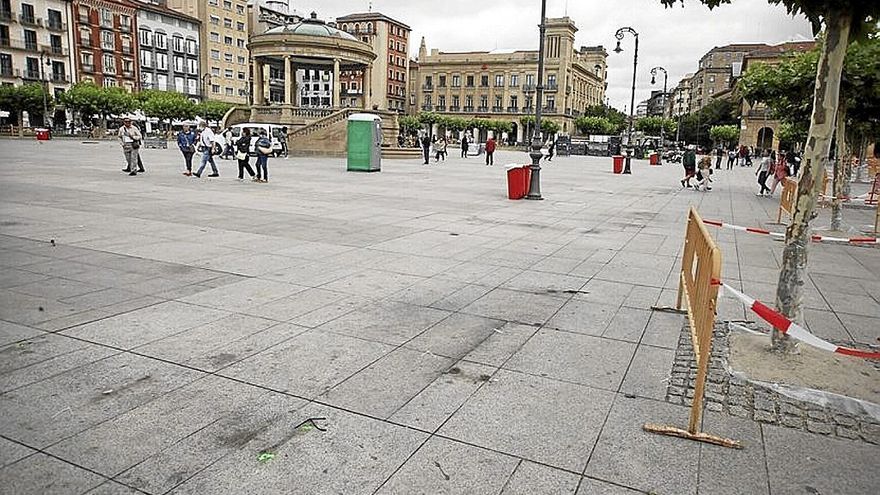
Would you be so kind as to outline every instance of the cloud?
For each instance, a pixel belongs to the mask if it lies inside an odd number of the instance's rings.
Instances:
[[[737,0],[711,11],[695,0],[667,9],[657,0],[547,0],[547,17],[570,16],[579,28],[576,38],[577,45],[604,45],[608,51],[608,95],[613,106],[621,108],[629,105],[632,76],[633,39],[628,36],[622,43],[623,52],[617,55],[612,51],[616,42],[614,34],[618,27],[631,26],[639,33],[639,44],[636,101],[647,99],[652,89],[662,89],[662,80],[652,87],[650,69],[656,65],[668,69],[670,90],[687,72],[695,72],[700,57],[713,47],[734,43],[780,43],[785,41],[812,39],[811,27],[805,18],[789,16],[783,7],[768,4],[767,0]],[[408,24],[413,29],[409,52],[414,57],[417,53],[420,39],[424,35],[429,48],[451,51],[490,50],[499,48],[537,49],[540,6],[539,0],[509,0],[493,2],[475,2],[471,0],[373,0],[372,9]],[[321,18],[330,19],[350,13],[367,11],[370,2],[366,0],[298,0],[293,4],[302,14],[315,10]]]

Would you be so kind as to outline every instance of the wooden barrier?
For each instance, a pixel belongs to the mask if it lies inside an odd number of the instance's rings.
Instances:
[[[874,229],[873,233],[876,237],[876,235],[880,235],[880,202],[878,202],[875,214],[875,218]]]
[[[787,176],[783,181],[783,188],[781,193],[777,219],[776,223],[781,224],[783,211],[787,213],[791,217],[793,214],[793,208],[797,193],[798,181]],[[827,181],[827,175],[825,180]]]
[[[721,274],[721,253],[696,210],[692,206],[689,211],[677,302],[677,309],[682,310],[683,302],[687,313],[694,355],[698,366],[694,393],[687,431],[671,426],[644,424],[643,429],[649,432],[674,436],[735,448],[741,448],[741,444],[737,441],[708,434],[700,431],[702,420],[704,392],[711,350],[716,311],[716,305]]]

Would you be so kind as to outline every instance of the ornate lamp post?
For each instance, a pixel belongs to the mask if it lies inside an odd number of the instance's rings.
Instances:
[[[635,42],[634,48],[633,69],[633,74],[631,96],[630,112],[627,141],[627,153],[625,161],[625,166],[623,174],[631,174],[631,156],[633,152],[632,137],[634,114],[634,98],[636,83],[638,48],[639,35],[632,27],[622,27],[616,31],[615,36],[618,41],[615,49],[615,53],[620,53],[623,51],[621,47],[621,42],[624,38],[626,33],[633,35]]]
[[[650,72],[652,76],[651,85],[655,84],[656,80],[656,75],[658,71],[662,71],[664,78],[662,98],[662,107],[663,109],[661,117],[664,119],[661,124],[661,128],[660,159],[657,163],[662,163],[663,152],[665,149],[665,124],[666,105],[667,83],[668,75],[665,68],[659,66],[652,68]]]
[[[542,143],[541,136],[541,119],[543,100],[543,88],[544,51],[545,31],[546,7],[546,0],[542,0],[541,13],[541,21],[539,27],[539,42],[538,65],[536,95],[536,102],[535,125],[531,147],[531,151],[529,155],[532,161],[530,168],[531,172],[529,190],[524,199],[537,200],[542,200],[540,185],[540,161],[543,156],[541,152]]]

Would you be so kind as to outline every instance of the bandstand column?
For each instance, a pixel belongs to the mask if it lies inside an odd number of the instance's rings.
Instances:
[[[253,69],[254,73],[253,90],[253,104],[256,106],[260,106],[264,105],[263,67],[260,59],[255,57],[253,62],[254,66]]]
[[[341,108],[341,98],[340,91],[341,93],[340,76],[340,63],[338,58],[334,59],[333,68],[333,90],[332,103],[334,108]]]
[[[371,109],[371,98],[372,88],[371,81],[372,69],[371,65],[367,65],[364,70],[363,84],[363,107],[366,109]]]
[[[293,74],[292,67],[292,60],[290,56],[285,56],[284,89],[284,102],[287,106],[292,104],[292,97],[294,80]]]

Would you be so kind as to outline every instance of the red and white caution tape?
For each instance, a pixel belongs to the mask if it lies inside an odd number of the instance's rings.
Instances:
[[[876,205],[878,202],[878,198],[874,197],[873,198],[868,195],[861,195],[863,196],[851,197],[841,197],[840,201],[844,203],[863,203],[867,205]],[[820,194],[820,198],[821,197],[826,200],[835,200],[839,198],[830,195]]]
[[[851,348],[838,346],[819,338],[775,310],[718,280],[713,280],[713,284],[724,288],[746,305],[755,313],[777,330],[798,340],[814,347],[831,352],[852,356],[870,359],[880,359],[880,351],[867,351]]]
[[[785,233],[768,231],[769,230],[750,227],[746,227],[722,222],[704,219],[703,222],[708,225],[740,231],[763,235],[781,239],[785,239]],[[863,245],[880,244],[880,239],[871,237],[841,238],[817,235],[812,235],[810,239],[814,242],[825,242],[842,243]]]

